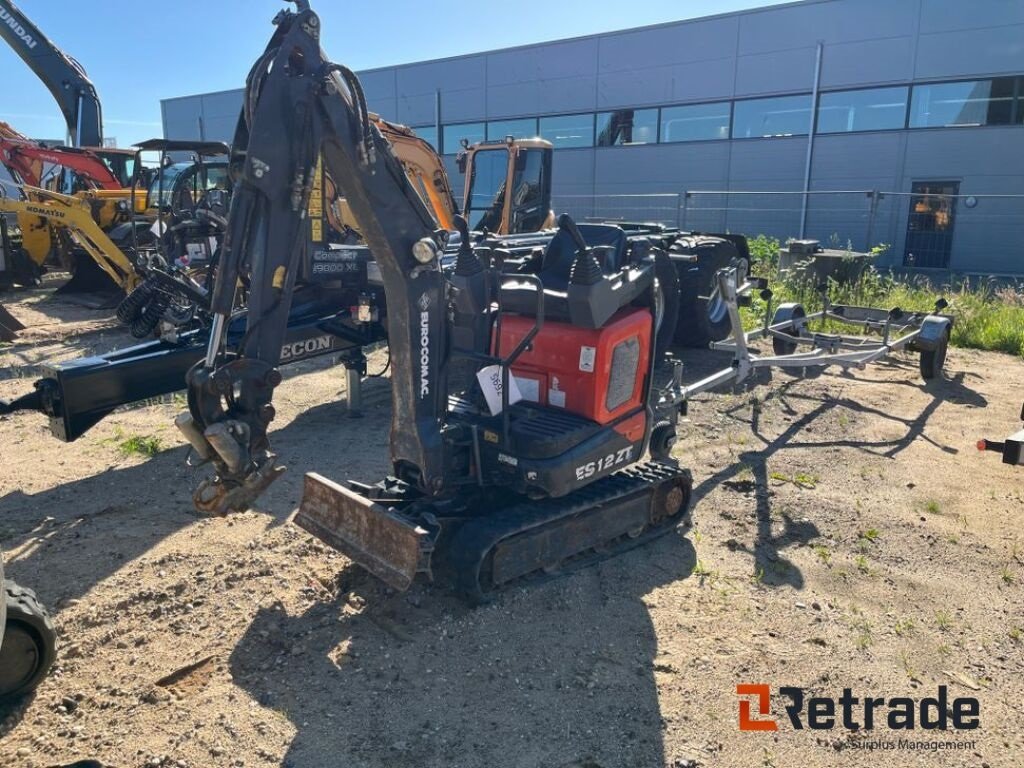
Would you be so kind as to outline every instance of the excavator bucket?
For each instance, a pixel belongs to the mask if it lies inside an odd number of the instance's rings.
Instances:
[[[0,341],[7,342],[14,341],[18,331],[24,330],[24,325],[19,322],[11,313],[0,304]]]
[[[125,296],[124,290],[116,284],[108,274],[86,253],[76,250],[74,254],[74,265],[71,279],[54,292],[59,296],[72,303],[92,309],[107,309],[116,307]]]

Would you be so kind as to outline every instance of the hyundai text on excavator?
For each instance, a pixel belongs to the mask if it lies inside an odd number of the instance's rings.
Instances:
[[[176,422],[200,455],[213,461],[218,474],[194,495],[198,508],[218,512],[246,507],[282,470],[270,448],[267,431],[274,417],[273,393],[293,288],[305,246],[303,222],[318,156],[345,197],[377,262],[385,294],[392,375],[391,453],[394,476],[375,484],[339,484],[310,473],[296,522],[398,589],[406,589],[418,574],[444,579],[473,601],[506,583],[638,543],[674,528],[687,515],[692,483],[688,472],[665,460],[641,461],[661,416],[653,380],[659,295],[658,280],[675,278],[665,253],[611,225],[577,225],[566,215],[543,252],[521,259],[475,247],[460,216],[461,242],[450,276],[442,271],[440,259],[448,233],[437,225],[368,114],[359,81],[351,70],[327,60],[319,45],[320,22],[306,0],[297,0],[298,12],[283,11],[275,18],[276,32],[247,79],[245,102],[230,158],[237,180],[212,301],[213,323],[207,354],[188,374],[188,410]],[[225,351],[223,335],[231,315],[237,280],[246,270],[250,278],[246,337],[235,353]],[[528,395],[516,403],[514,383]]]

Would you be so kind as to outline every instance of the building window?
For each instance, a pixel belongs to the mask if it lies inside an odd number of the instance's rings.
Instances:
[[[556,148],[567,148],[590,147],[594,146],[594,114],[585,114],[548,117],[541,117],[539,121],[539,132],[541,137],[549,141]]]
[[[660,141],[664,143],[722,139],[729,138],[731,104],[727,102],[693,105],[662,108]]]
[[[1010,124],[1012,119],[1015,83],[1015,78],[1005,77],[987,80],[921,85],[914,85],[912,93],[910,127],[915,128],[959,126],[1001,125]]]
[[[631,109],[622,109],[611,112],[597,114],[596,142],[597,146],[610,146],[655,143],[657,139],[658,123],[658,109],[635,110]]]
[[[818,133],[834,133],[901,129],[905,127],[909,87],[898,87],[822,93],[819,100],[817,129]]]
[[[810,95],[801,95],[752,100],[737,101],[734,106],[732,138],[740,138],[799,136],[808,134],[812,107]]]
[[[524,118],[510,120],[492,121],[487,123],[487,140],[500,140],[510,135],[516,139],[532,138],[537,136],[537,118]]]
[[[417,127],[413,129],[418,137],[428,142],[435,150],[439,150],[438,137],[438,132],[436,126],[430,125],[432,126],[425,126]]]
[[[461,148],[461,142],[464,138],[469,144],[485,141],[485,123],[462,123],[442,126],[442,135],[443,153],[448,154],[456,154]]]

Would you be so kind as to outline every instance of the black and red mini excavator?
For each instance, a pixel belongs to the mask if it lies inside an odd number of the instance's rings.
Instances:
[[[305,0],[297,0],[298,10],[280,12],[272,39],[248,76],[244,104],[230,159],[236,184],[212,300],[213,324],[207,355],[188,373],[188,411],[176,422],[201,456],[214,464],[217,474],[196,492],[197,507],[217,514],[246,507],[282,471],[269,447],[268,428],[276,414],[272,402],[293,287],[308,265],[303,219],[319,155],[354,213],[380,273],[392,369],[391,476],[373,484],[339,484],[309,473],[296,522],[397,589],[406,589],[418,575],[444,582],[472,601],[530,575],[556,572],[637,545],[686,521],[692,485],[690,474],[667,458],[680,406],[654,387],[660,321],[667,323],[676,275],[666,255],[644,237],[630,237],[616,225],[577,224],[563,215],[549,244],[524,256],[477,245],[460,218],[461,244],[450,264],[441,258],[449,234],[437,226],[369,115],[358,79],[348,68],[328,61],[320,47],[320,20]],[[247,332],[231,354],[223,341],[241,276],[247,283]]]

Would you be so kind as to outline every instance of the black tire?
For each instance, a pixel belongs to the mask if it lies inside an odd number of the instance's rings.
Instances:
[[[2,645],[0,649],[0,703],[6,703],[23,696],[34,690],[48,673],[56,658],[56,633],[48,613],[32,590],[22,587],[7,579],[4,583],[6,612]]]
[[[942,336],[942,337],[935,350],[923,350],[920,352],[919,363],[920,372],[923,379],[927,382],[941,377],[947,355],[949,338],[948,332]]]
[[[691,236],[678,239],[672,246],[671,253],[698,258],[696,263],[680,260],[676,262],[680,283],[679,301],[675,337],[676,344],[687,347],[706,348],[710,343],[724,340],[729,337],[732,329],[728,311],[717,290],[717,272],[721,269],[744,261],[733,243],[722,238],[707,236]]]
[[[772,325],[787,321],[806,317],[806,313],[801,304],[786,303],[779,306],[776,310],[771,321]],[[798,344],[794,342],[789,342],[774,336],[772,336],[773,353],[778,356],[784,356],[794,354],[798,348]],[[790,336],[798,337],[800,333],[791,329],[782,332]]]
[[[651,456],[657,460],[666,460],[670,458],[672,449],[676,441],[676,430],[674,425],[668,420],[657,422],[652,431],[648,449]]]

